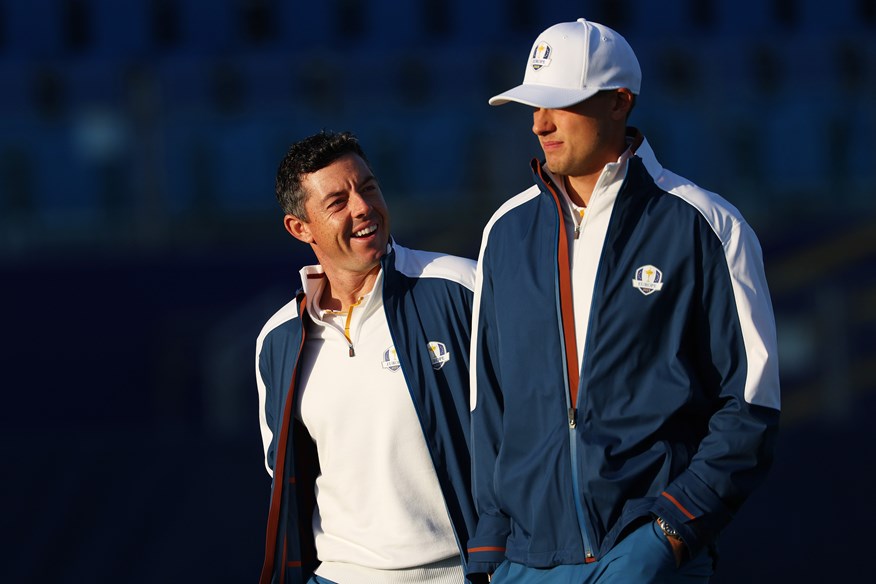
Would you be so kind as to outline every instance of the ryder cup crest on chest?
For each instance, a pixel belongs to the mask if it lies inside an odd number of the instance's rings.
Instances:
[[[385,369],[392,371],[400,370],[401,364],[394,345],[388,348],[383,352],[381,366]]]
[[[436,371],[441,369],[446,363],[450,361],[450,354],[444,343],[436,341],[429,341],[426,346],[432,367]],[[381,367],[392,371],[396,371],[400,369],[401,365],[395,346],[391,346],[383,352],[382,357]]]
[[[663,286],[663,274],[660,269],[652,265],[645,265],[636,269],[632,283],[633,287],[637,289],[646,296],[661,290]]]
[[[428,348],[433,369],[438,370],[442,368],[450,359],[450,355],[446,347],[443,343],[435,341],[430,341],[428,344]]]

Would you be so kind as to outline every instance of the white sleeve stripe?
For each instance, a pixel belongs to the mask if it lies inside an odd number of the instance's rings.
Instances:
[[[483,237],[475,274],[475,286],[473,300],[469,365],[470,389],[470,413],[475,410],[477,403],[477,380],[478,336],[483,278],[482,263],[484,250],[486,246],[487,233],[485,230]]]
[[[495,223],[508,212],[538,196],[541,192],[537,185],[533,186],[513,197],[500,206],[488,222],[483,231],[480,250],[475,273],[475,285],[474,292],[469,366],[470,384],[470,411],[474,411],[477,404],[478,337],[483,280],[483,258],[491,230]]]
[[[266,386],[260,372],[260,359],[264,341],[268,334],[282,324],[293,319],[298,316],[297,300],[293,299],[273,315],[263,327],[257,339],[255,355],[255,371],[258,393],[259,423],[265,457],[264,462],[269,475],[273,476],[273,472],[268,463],[267,455],[269,446],[274,436],[267,422],[266,413]]]
[[[774,323],[774,318],[765,277],[758,254],[751,252],[760,248],[751,229],[745,224],[739,224],[736,235],[724,246],[745,349],[747,370],[744,394],[746,403],[781,410],[777,350],[774,326],[768,326],[763,323]]]
[[[262,339],[259,339],[256,350],[255,367],[258,392],[259,418],[259,423],[263,446],[263,450],[265,454],[264,461],[265,467],[269,475],[273,477],[273,472],[268,463],[267,456],[268,448],[273,437],[273,435],[267,423],[265,408],[266,400],[266,388],[260,373],[259,366]]]

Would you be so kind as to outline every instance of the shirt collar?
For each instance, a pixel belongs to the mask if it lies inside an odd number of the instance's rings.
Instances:
[[[615,184],[625,178],[629,159],[635,155],[633,149],[636,145],[633,137],[629,136],[626,139],[628,147],[618,158],[617,161],[606,164],[597,183],[601,188],[605,188]],[[543,170],[550,178],[552,182],[556,185],[567,205],[571,209],[578,208],[571,200],[566,189],[566,182],[563,176],[554,174],[544,165]]]
[[[318,301],[324,289],[327,278],[321,265],[316,264],[302,267],[299,272],[306,297],[306,307],[311,319],[317,322],[322,322],[325,314],[332,311],[319,307]],[[380,294],[375,295],[374,290],[382,290],[384,270],[381,268],[371,291],[363,295],[359,303],[359,308],[370,308],[366,312],[370,314],[374,305],[373,297],[381,298]],[[391,246],[388,246],[388,253]]]

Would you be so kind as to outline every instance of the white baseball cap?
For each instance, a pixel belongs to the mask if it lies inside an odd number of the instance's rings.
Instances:
[[[606,26],[580,18],[576,21],[557,24],[545,30],[534,43],[527,62],[523,84],[490,98],[489,105],[499,105],[512,101],[539,108],[554,109],[568,107],[584,100],[602,90],[626,88],[638,96],[641,84],[641,70],[633,49],[621,35]]]

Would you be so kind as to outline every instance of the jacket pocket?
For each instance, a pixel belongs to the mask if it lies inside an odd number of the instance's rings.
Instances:
[[[621,541],[631,533],[643,525],[654,520],[650,510],[653,506],[654,496],[627,500],[619,518],[607,533],[600,546],[598,555],[600,558],[606,554]]]

